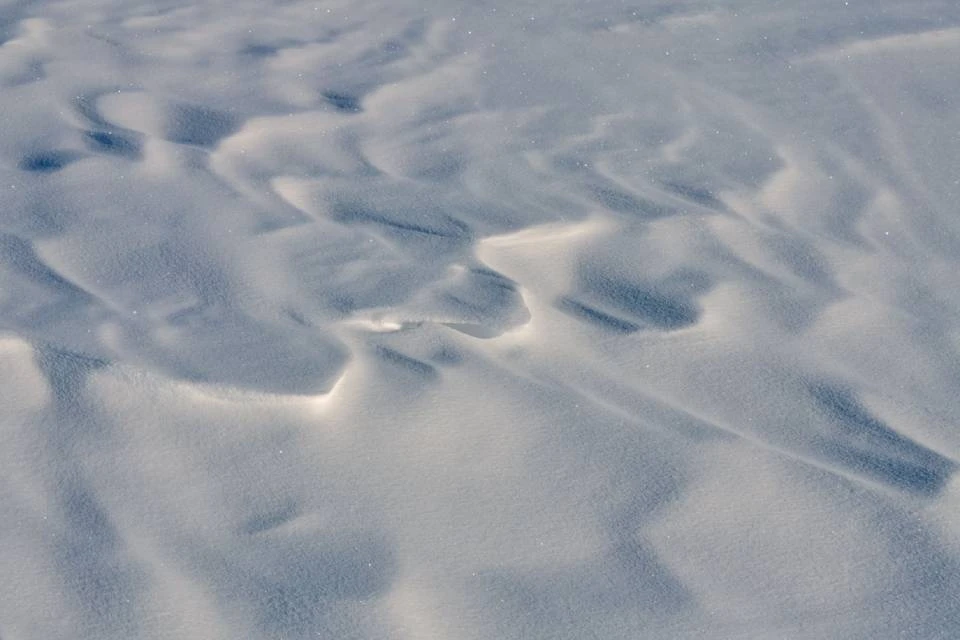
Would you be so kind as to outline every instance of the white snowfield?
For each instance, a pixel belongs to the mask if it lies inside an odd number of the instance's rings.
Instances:
[[[0,640],[536,640],[960,638],[960,4],[953,0],[636,1],[238,0],[2,0],[0,15]]]

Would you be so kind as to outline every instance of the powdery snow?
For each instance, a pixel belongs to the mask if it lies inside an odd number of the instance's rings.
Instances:
[[[960,215],[960,4],[950,1],[624,2],[251,1],[6,0],[0,6],[0,634],[1,640],[294,640],[635,640],[639,638],[960,638]]]

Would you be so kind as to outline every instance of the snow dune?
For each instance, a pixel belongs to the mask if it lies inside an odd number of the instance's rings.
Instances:
[[[960,70],[960,5],[947,1],[679,2],[319,2],[50,0],[0,3],[0,576],[0,639],[329,639],[950,638],[960,636],[960,275]]]

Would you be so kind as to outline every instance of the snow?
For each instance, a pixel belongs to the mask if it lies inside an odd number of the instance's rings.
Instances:
[[[44,0],[0,3],[0,639],[112,639],[603,640],[647,638],[952,638],[960,635],[960,395],[960,219],[956,214],[960,160],[960,5],[945,1],[623,2],[203,1]]]

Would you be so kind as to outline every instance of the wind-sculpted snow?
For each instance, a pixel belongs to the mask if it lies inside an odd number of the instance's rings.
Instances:
[[[960,5],[948,2],[513,2],[122,2],[75,0],[4,3],[0,12],[0,530],[0,636],[3,640],[313,638],[378,640],[656,638],[952,638],[960,636],[960,430],[960,179]]]

